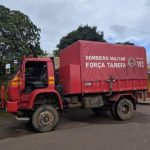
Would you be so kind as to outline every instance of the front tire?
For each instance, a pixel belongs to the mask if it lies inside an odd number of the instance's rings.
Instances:
[[[37,108],[33,114],[32,119],[32,125],[35,130],[39,132],[46,132],[50,131],[54,129],[58,123],[59,119],[59,115],[57,111],[54,107],[47,105],[43,106],[42,106],[38,108]]]

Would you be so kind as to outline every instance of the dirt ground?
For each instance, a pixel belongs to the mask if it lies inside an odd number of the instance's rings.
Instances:
[[[32,128],[27,121],[18,121],[11,115],[0,115],[0,149],[5,150],[11,149],[18,150],[26,150],[27,148],[31,150],[37,149],[42,150],[47,150],[51,149],[56,150],[85,150],[83,149],[90,150],[92,149],[97,150],[128,150],[126,149],[133,150],[149,150],[150,146],[150,105],[138,105],[133,118],[128,121],[117,121],[113,119],[109,112],[106,113],[100,116],[95,115],[89,110],[72,111],[64,114],[61,114],[60,117],[61,118],[59,124],[55,130],[51,132],[43,133],[38,133],[34,132]]]
[[[109,112],[106,113],[100,116],[96,116],[94,113],[89,110],[76,110],[72,111],[62,114],[60,114],[60,119],[61,117],[59,124],[55,130],[56,131],[69,129],[74,128],[82,127],[86,126],[90,126],[96,124],[101,126],[109,124],[115,125],[126,124],[127,128],[132,123],[136,123],[136,125],[143,124],[141,125],[148,124],[149,124],[149,131],[147,132],[150,132],[150,105],[138,105],[133,118],[131,120],[127,121],[120,121],[114,120],[114,119],[110,114]],[[14,116],[10,115],[6,115],[2,116],[1,114],[0,119],[0,140],[8,138],[12,138],[24,136],[26,135],[37,134],[32,128],[28,121],[20,121],[16,120]],[[145,130],[145,128],[142,129]]]

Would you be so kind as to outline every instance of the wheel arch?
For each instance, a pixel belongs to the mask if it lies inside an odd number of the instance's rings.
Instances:
[[[133,104],[134,110],[136,110],[136,106],[137,100],[135,96],[131,93],[125,93],[123,94],[116,94],[112,96],[109,97],[108,100],[116,103],[122,99],[122,98],[126,98],[130,100]]]
[[[32,109],[34,108],[34,105],[37,100],[38,97],[42,95],[43,96],[47,96],[55,98],[56,102],[57,102],[60,109],[62,110],[63,109],[63,105],[62,100],[60,95],[57,91],[53,90],[52,91],[46,90],[45,91],[43,90],[41,91],[40,89],[39,91],[35,91],[32,95],[30,101],[29,107]]]

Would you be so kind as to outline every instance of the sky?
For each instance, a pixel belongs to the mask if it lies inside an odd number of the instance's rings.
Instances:
[[[91,26],[97,26],[98,31],[104,31],[104,36],[107,41],[112,43],[119,42],[130,41],[135,43],[136,45],[145,47],[147,52],[147,58],[150,63],[150,4],[150,0],[89,0],[38,0],[35,1],[31,0],[0,0],[0,5],[4,5],[12,10],[18,10],[29,16],[30,18],[37,27],[41,29],[41,48],[46,51],[51,53],[56,47],[59,42],[60,38],[64,36],[68,33],[76,29],[80,25],[85,25],[87,24]]]

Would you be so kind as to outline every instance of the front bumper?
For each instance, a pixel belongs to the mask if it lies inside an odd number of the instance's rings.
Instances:
[[[18,106],[17,102],[7,100],[6,104],[6,108],[7,112],[14,113],[16,113],[18,110]]]

